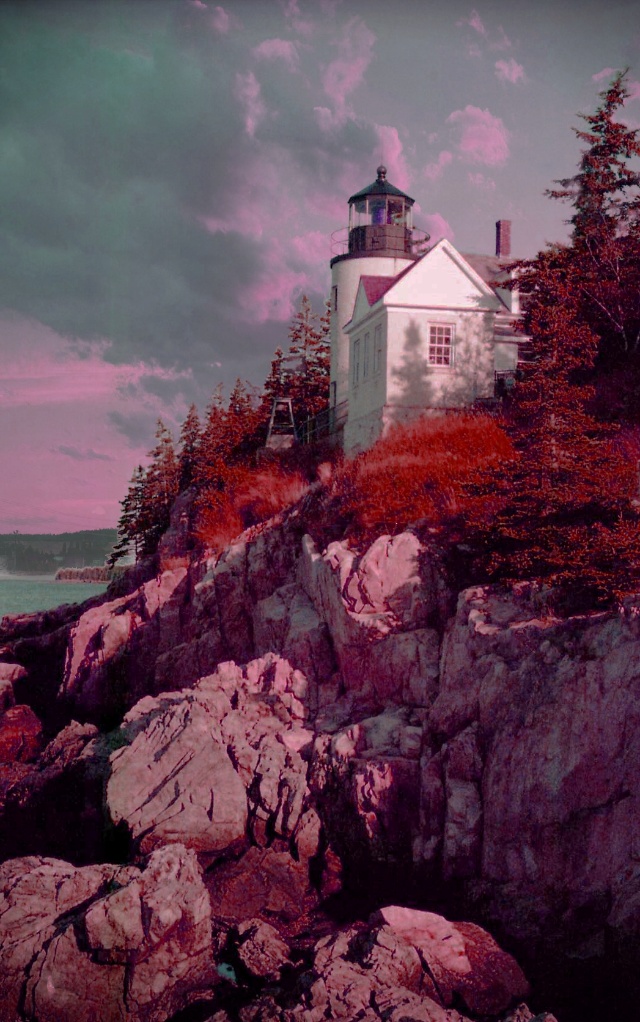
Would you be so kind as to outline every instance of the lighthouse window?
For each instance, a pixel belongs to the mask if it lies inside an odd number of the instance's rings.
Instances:
[[[382,325],[380,324],[376,326],[375,325],[374,336],[373,371],[374,375],[380,372],[382,355]]]
[[[332,288],[332,308],[334,312],[337,312],[338,306],[338,286],[334,285]]]
[[[364,336],[363,368],[363,379],[368,378],[369,374],[370,350],[370,335],[367,331]]]
[[[353,348],[353,374],[352,379],[354,387],[358,385],[360,373],[360,340],[359,338],[355,340]]]
[[[384,224],[386,219],[386,204],[385,200],[371,200],[370,202],[371,220],[372,224],[379,225]]]
[[[443,366],[447,366],[452,365],[453,326],[448,325],[430,325],[429,332],[428,362],[430,365]]]

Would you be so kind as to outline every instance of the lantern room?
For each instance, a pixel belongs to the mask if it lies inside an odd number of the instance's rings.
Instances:
[[[386,168],[380,165],[377,169],[377,178],[375,182],[349,198],[349,255],[375,254],[386,255],[412,253],[412,208],[415,200],[398,189],[386,180]]]

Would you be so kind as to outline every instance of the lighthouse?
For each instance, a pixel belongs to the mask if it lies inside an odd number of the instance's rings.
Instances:
[[[377,168],[377,176],[374,182],[349,198],[348,243],[347,251],[331,259],[332,278],[330,335],[331,341],[331,371],[330,402],[338,421],[346,414],[349,386],[349,338],[344,328],[352,316],[360,279],[364,276],[394,278],[419,258],[415,252],[412,210],[415,200],[387,181],[387,169],[382,165]]]

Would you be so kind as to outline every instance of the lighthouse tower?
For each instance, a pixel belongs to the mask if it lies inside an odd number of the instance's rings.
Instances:
[[[415,200],[387,182],[385,166],[378,166],[376,181],[349,198],[348,249],[346,253],[333,257],[331,261],[332,280],[330,337],[331,341],[331,379],[330,400],[338,422],[345,417],[349,380],[349,339],[343,328],[351,318],[361,276],[394,277],[419,257],[414,252],[412,209]]]

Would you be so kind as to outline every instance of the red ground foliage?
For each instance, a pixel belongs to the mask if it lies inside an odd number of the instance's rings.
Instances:
[[[344,522],[352,536],[365,539],[384,533],[397,533],[416,520],[427,519],[435,528],[459,515],[469,501],[468,486],[482,468],[495,467],[514,456],[513,445],[497,420],[483,413],[427,414],[411,424],[393,426],[385,437],[353,461],[346,461],[336,473],[333,486],[332,514]]]

